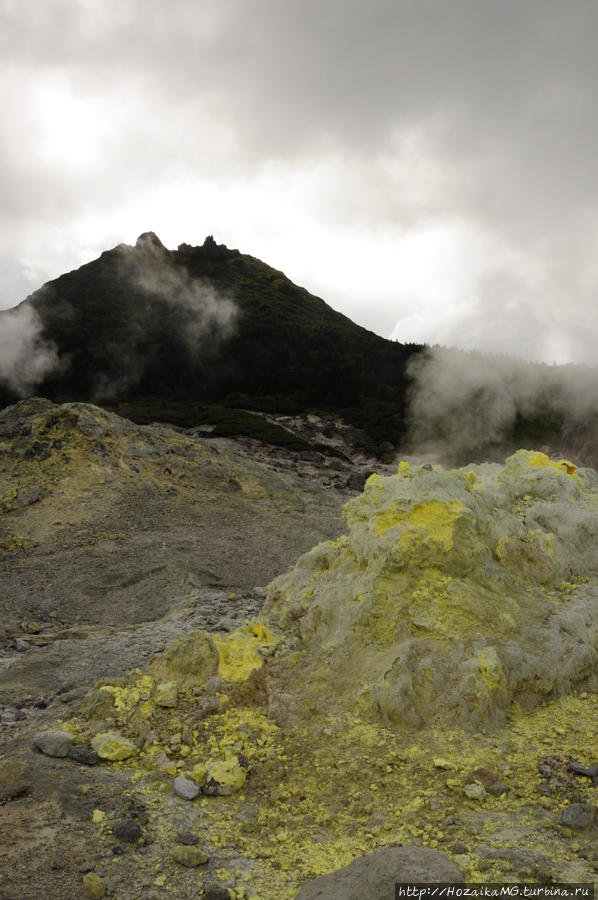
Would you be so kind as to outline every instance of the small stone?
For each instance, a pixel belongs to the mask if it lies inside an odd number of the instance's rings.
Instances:
[[[561,813],[560,820],[560,824],[573,829],[582,830],[589,827],[594,820],[596,811],[594,807],[586,803],[574,803],[564,808]]]
[[[156,705],[166,708],[172,708],[176,707],[178,699],[178,689],[175,681],[168,682],[163,682],[156,685],[154,691],[154,698]]]
[[[244,785],[246,781],[246,774],[243,768],[240,764],[238,757],[234,756],[230,756],[223,760],[219,760],[211,763],[208,767],[206,778],[206,782],[203,787],[203,792],[208,795],[227,796],[239,791]]]
[[[193,733],[191,726],[187,725],[182,728],[181,733],[181,739],[182,743],[189,747],[193,747],[194,742]]]
[[[548,782],[542,782],[537,785],[537,789],[539,793],[543,794],[545,796],[550,796],[552,793],[552,788]]]
[[[48,695],[38,698],[33,704],[33,706],[38,709],[43,709],[47,708],[50,703],[52,699],[52,695]]]
[[[193,800],[201,793],[201,789],[193,780],[180,776],[174,779],[173,788],[175,795],[185,800]]]
[[[66,732],[60,731],[48,731],[42,732],[34,737],[33,743],[33,747],[43,754],[47,756],[58,758],[63,758],[67,756],[72,745],[72,736]]]
[[[42,622],[35,620],[30,620],[19,623],[19,626],[23,632],[30,634],[39,634],[44,630],[44,626]]]
[[[471,799],[477,800],[481,800],[485,797],[487,792],[483,785],[479,782],[473,782],[466,785],[463,790],[467,797]]]
[[[222,692],[224,685],[224,681],[218,676],[212,676],[206,681],[204,689],[206,693],[212,694]]]
[[[371,473],[354,472],[346,479],[345,485],[349,490],[356,491],[362,491],[368,478]]]
[[[208,863],[208,857],[206,853],[196,846],[189,846],[183,845],[174,847],[172,853],[173,859],[180,864],[187,867],[195,867]]]
[[[137,753],[137,749],[133,743],[115,731],[111,731],[97,734],[92,740],[92,746],[100,758],[112,761],[121,761],[129,758]]]
[[[178,832],[176,838],[177,842],[184,845],[189,846],[197,845],[200,839],[199,836],[188,830],[185,829]]]
[[[31,644],[27,641],[21,638],[15,638],[15,649],[19,652],[25,652],[31,649]]]
[[[137,841],[142,835],[142,831],[140,827],[137,823],[126,820],[124,820],[113,826],[112,831],[115,837],[133,843]]]
[[[586,777],[593,778],[598,777],[598,765],[586,766],[574,761],[569,764],[569,768],[574,774]]]
[[[15,721],[21,721],[26,720],[27,716],[27,715],[24,710],[20,709],[16,709],[14,712]]]
[[[89,900],[100,900],[105,896],[106,890],[104,881],[96,874],[92,872],[88,872],[83,879],[83,886],[85,897],[89,898]]]
[[[230,893],[227,888],[217,885],[204,886],[204,891],[202,895],[202,900],[230,900]]]
[[[470,773],[469,778],[472,782],[478,782],[482,784],[488,794],[495,796],[501,796],[509,791],[509,785],[495,772],[483,768],[479,768]]]
[[[64,859],[58,855],[53,858],[51,865],[52,870],[59,871],[64,869],[66,865]]]
[[[92,749],[86,746],[72,746],[69,751],[68,754],[69,759],[80,764],[92,766],[98,764],[99,760],[98,754]]]
[[[15,710],[5,710],[0,713],[0,724],[6,725],[10,724],[14,724],[16,721]]]
[[[457,842],[451,846],[451,852],[457,855],[461,855],[469,853],[467,846],[463,843]]]

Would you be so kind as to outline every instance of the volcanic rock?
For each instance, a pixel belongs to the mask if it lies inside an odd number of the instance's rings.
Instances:
[[[47,731],[34,736],[33,747],[43,754],[47,756],[62,758],[68,756],[72,745],[72,736],[66,732],[60,731]]]
[[[395,883],[400,882],[442,882],[463,883],[462,871],[444,854],[429,848],[407,846],[384,848],[359,858],[336,872],[322,876],[303,886],[296,896],[296,900],[364,900],[395,900]]]

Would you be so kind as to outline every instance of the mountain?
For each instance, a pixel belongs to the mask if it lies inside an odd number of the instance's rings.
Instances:
[[[55,348],[59,364],[35,386],[35,393],[56,400],[90,400],[141,417],[174,418],[189,425],[202,414],[197,404],[223,404],[229,407],[277,412],[315,409],[335,412],[364,429],[374,445],[388,440],[399,445],[405,429],[408,358],[422,349],[386,340],[356,324],[260,260],[206,238],[202,246],[181,245],[174,251],[167,249],[153,232],[141,235],[134,246],[119,245],[93,261],[44,285],[21,304],[20,310],[32,308],[40,324],[39,341]],[[8,391],[2,399],[8,402],[15,398]]]

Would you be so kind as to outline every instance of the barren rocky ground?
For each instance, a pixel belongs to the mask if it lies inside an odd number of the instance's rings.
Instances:
[[[394,880],[593,881],[598,870],[598,711],[595,694],[598,629],[594,611],[598,587],[593,549],[598,531],[597,474],[536,454],[517,456],[506,466],[447,473],[427,465],[383,466],[355,450],[351,429],[309,416],[284,421],[310,440],[329,443],[341,456],[291,452],[245,440],[223,440],[162,425],[138,426],[94,406],[30,400],[0,412],[0,900],[39,900],[207,898],[391,900]],[[378,474],[359,491],[374,466]]]
[[[267,583],[320,540],[337,537],[342,530],[341,508],[352,492],[346,487],[349,477],[361,482],[369,461],[361,456],[356,465],[317,453],[289,452],[247,440],[218,439],[161,425],[139,426],[87,404],[56,406],[44,400],[30,400],[0,413],[0,706],[0,843],[5,849],[0,887],[1,900],[84,897],[82,877],[105,857],[126,869],[127,854],[115,857],[109,845],[99,846],[91,815],[94,808],[107,806],[125,819],[130,805],[142,807],[124,776],[37,753],[31,749],[33,735],[66,713],[98,679],[115,679],[144,664],[178,635],[195,630],[230,631],[261,610]],[[145,875],[136,875],[118,897],[160,896],[148,842],[135,851]]]

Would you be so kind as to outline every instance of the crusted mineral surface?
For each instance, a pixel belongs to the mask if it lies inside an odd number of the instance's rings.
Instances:
[[[371,476],[362,495],[347,503],[344,513],[349,535],[318,546],[301,558],[294,569],[272,582],[265,611],[268,621],[296,639],[299,649],[285,660],[284,676],[307,704],[311,696],[328,709],[355,709],[399,729],[436,723],[479,728],[502,726],[515,704],[528,708],[576,689],[597,689],[598,593],[590,582],[598,567],[598,478],[593,470],[578,470],[568,461],[553,462],[541,453],[520,450],[503,465],[488,464],[447,472],[427,466],[413,468],[403,463],[394,477]]]
[[[60,721],[77,746],[97,743],[97,736],[116,733],[138,750],[132,757],[94,767],[126,784],[145,812],[137,888],[123,856],[113,854],[115,824],[122,819],[107,802],[89,810],[89,827],[95,828],[105,876],[116,897],[140,897],[154,889],[185,899],[197,896],[199,877],[237,897],[289,900],[307,883],[380,848],[397,845],[433,848],[453,860],[467,881],[592,882],[598,873],[595,768],[598,742],[597,653],[598,475],[522,450],[502,465],[484,465],[453,471],[401,464],[396,476],[371,476],[363,493],[345,506],[346,537],[317,546],[271,584],[263,616],[228,633],[193,632],[173,641],[146,666],[117,681],[100,683]],[[186,864],[176,846],[179,835],[191,833],[202,869]],[[198,786],[197,798],[183,800],[172,788],[179,777]],[[564,811],[579,805],[587,812],[583,829],[572,828]]]

